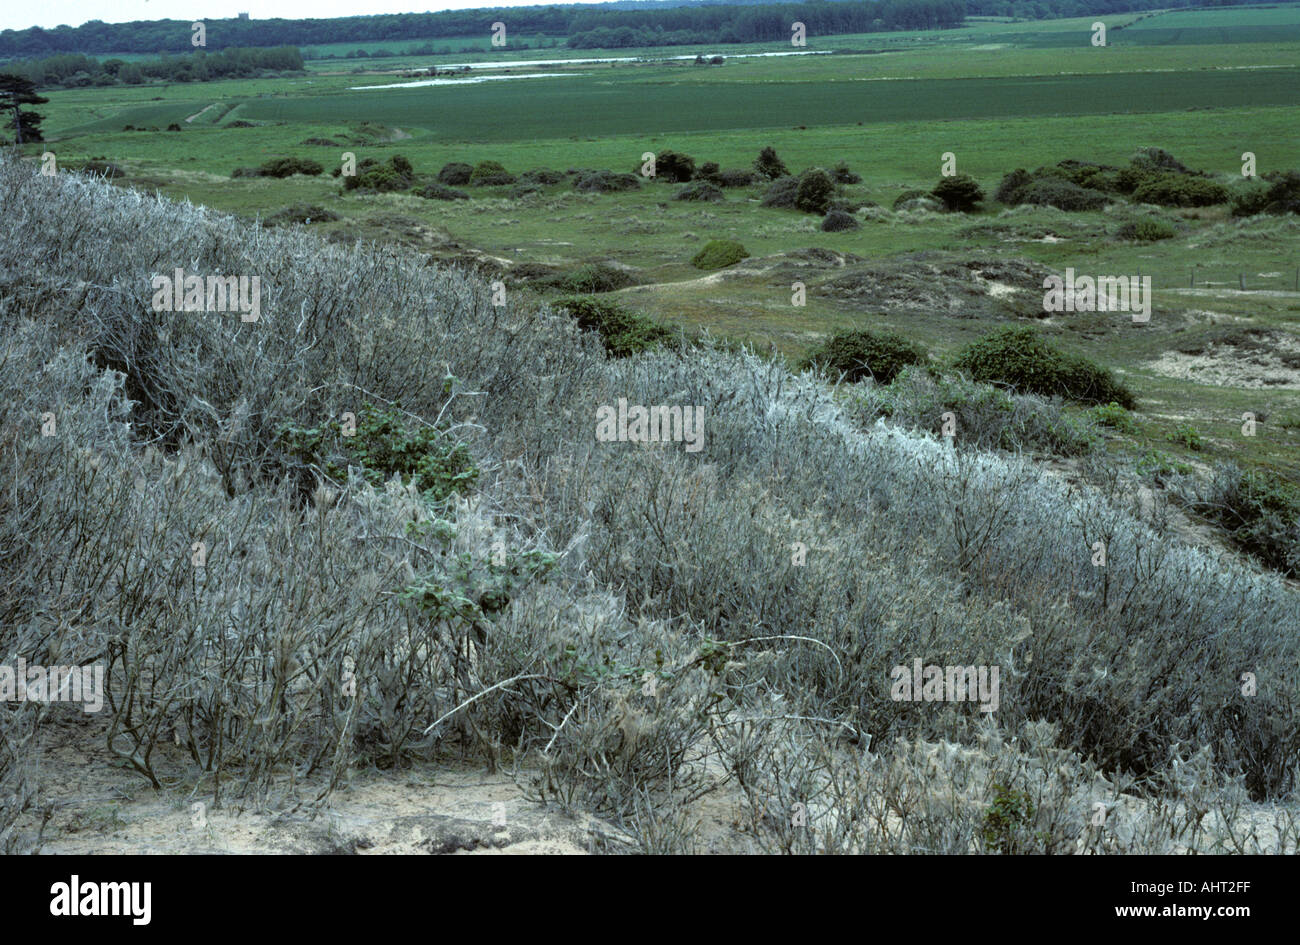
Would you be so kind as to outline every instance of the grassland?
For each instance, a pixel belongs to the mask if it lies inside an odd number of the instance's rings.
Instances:
[[[663,183],[622,194],[575,194],[565,183],[516,197],[506,188],[474,188],[471,201],[442,203],[403,194],[344,194],[334,178],[230,179],[231,170],[284,155],[306,156],[332,168],[346,151],[380,160],[399,152],[428,176],[448,161],[500,160],[508,169],[601,167],[632,172],[645,152],[670,148],[729,167],[747,167],[762,146],[774,146],[792,169],[845,162],[865,178],[841,194],[888,208],[905,188],[933,186],[946,151],[991,194],[1007,171],[1073,158],[1122,165],[1138,146],[1159,146],[1230,184],[1240,180],[1241,152],[1253,151],[1263,172],[1300,166],[1295,130],[1300,108],[1300,7],[1123,15],[1028,23],[973,21],[961,30],[811,38],[809,49],[836,50],[835,55],[732,59],[710,68],[666,59],[705,50],[491,50],[486,41],[467,41],[454,57],[400,56],[313,62],[307,77],[51,93],[46,129],[61,160],[103,157],[124,166],[135,185],[262,218],[288,205],[325,206],[341,219],[317,226],[364,238],[405,242],[447,259],[450,245],[509,261],[568,267],[609,259],[632,269],[641,285],[618,293],[627,303],[664,320],[800,356],[829,331],[875,325],[908,332],[943,356],[992,327],[987,319],[882,312],[817,290],[815,273],[806,308],[791,310],[785,269],[703,280],[688,260],[708,238],[737,238],[760,260],[815,246],[871,261],[932,253],[973,258],[1013,256],[1059,269],[1142,272],[1154,279],[1157,316],[1145,331],[1101,329],[1085,320],[1045,327],[1060,343],[1121,371],[1145,405],[1133,446],[1166,450],[1199,465],[1234,457],[1300,472],[1297,429],[1280,425],[1247,443],[1231,434],[1242,411],[1286,417],[1300,412],[1300,393],[1286,386],[1242,389],[1171,378],[1153,368],[1164,353],[1235,325],[1294,332],[1300,308],[1294,287],[1296,225],[1281,220],[1238,224],[1221,208],[1165,212],[1179,227],[1177,238],[1138,247],[1114,238],[1129,214],[987,209],[972,215],[873,215],[855,232],[822,234],[815,218],[760,206],[761,186],[729,190],[723,204],[682,204]],[[406,69],[475,59],[518,59],[519,67],[489,73],[579,72],[583,75],[403,89],[356,89],[395,82]],[[1208,445],[1194,452],[1167,441],[1171,430],[1188,421],[1200,426]],[[533,66],[528,59],[645,56],[646,62]],[[1110,29],[1105,49],[1089,44],[1096,18]],[[402,52],[414,43],[356,44],[374,53]],[[122,131],[123,125],[162,127],[182,123],[182,133]],[[388,136],[356,135],[361,120],[388,127]],[[751,45],[716,50],[731,56],[775,50]]]

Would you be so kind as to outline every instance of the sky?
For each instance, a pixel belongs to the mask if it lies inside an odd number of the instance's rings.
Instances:
[[[96,19],[109,23],[162,19],[194,20],[231,18],[240,12],[248,12],[252,19],[285,18],[328,18],[361,15],[424,12],[456,9],[539,5],[547,0],[423,0],[416,2],[397,0],[49,0],[33,5],[7,0],[0,7],[0,29],[25,29],[32,26],[50,28],[60,25],[77,26]],[[556,0],[565,3],[580,2],[584,0]]]

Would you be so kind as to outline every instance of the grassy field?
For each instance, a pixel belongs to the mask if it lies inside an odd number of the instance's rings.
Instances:
[[[1300,318],[1300,297],[1294,291],[1298,231],[1293,220],[1233,221],[1223,207],[1159,212],[1178,229],[1176,238],[1136,246],[1115,237],[1136,208],[1068,214],[1049,208],[1005,210],[989,200],[977,214],[892,214],[886,211],[904,189],[933,187],[946,151],[991,194],[1005,173],[1071,158],[1122,165],[1139,146],[1159,146],[1231,186],[1239,186],[1242,151],[1255,153],[1260,173],[1300,166],[1300,6],[1103,16],[1110,30],[1107,48],[1090,46],[1092,18],[1017,23],[974,21],[960,30],[810,38],[810,49],[837,49],[836,55],[735,59],[707,68],[663,59],[704,50],[500,50],[467,40],[455,61],[518,58],[518,68],[487,73],[578,72],[582,75],[401,89],[356,89],[400,81],[400,71],[453,58],[400,56],[313,62],[307,77],[52,92],[46,124],[51,149],[65,162],[100,156],[125,168],[128,182],[245,215],[265,217],[294,204],[325,207],[340,219],[315,225],[347,237],[406,243],[445,260],[470,251],[508,261],[566,268],[607,260],[629,268],[639,285],[615,294],[634,308],[669,322],[800,356],[831,331],[874,326],[906,332],[943,357],[997,325],[998,316],[952,317],[951,312],[889,311],[821,287],[836,275],[809,270],[807,307],[791,309],[785,254],[815,247],[871,262],[895,260],[904,267],[926,253],[953,259],[1016,258],[1064,270],[1147,273],[1154,280],[1157,317],[1140,331],[1081,318],[1042,326],[1059,344],[1118,370],[1139,394],[1142,418],[1130,447],[1168,451],[1198,465],[1233,457],[1300,472],[1300,429],[1280,424],[1250,442],[1231,435],[1241,411],[1300,418],[1300,391],[1285,383],[1238,388],[1170,375],[1160,358],[1234,325],[1293,333]],[[623,194],[578,194],[563,183],[518,196],[508,187],[470,189],[473,200],[444,203],[406,194],[345,194],[334,177],[230,178],[231,170],[291,154],[336,167],[345,152],[381,160],[400,152],[426,177],[450,161],[498,160],[510,171],[591,167],[633,172],[643,152],[671,148],[726,168],[747,167],[763,146],[774,146],[792,170],[844,161],[864,179],[841,196],[883,207],[854,232],[822,233],[816,217],[759,206],[762,186],[728,190],[722,204],[681,203],[663,182]],[[691,268],[690,257],[710,238],[737,238],[758,262],[718,280]],[[530,66],[527,59],[631,55],[651,62]],[[1203,431],[1207,444],[1195,451],[1169,442],[1169,432],[1190,421]],[[342,44],[399,54],[416,43]],[[774,51],[769,45],[717,49],[727,55]],[[122,131],[124,125],[164,128],[175,121],[183,132]]]

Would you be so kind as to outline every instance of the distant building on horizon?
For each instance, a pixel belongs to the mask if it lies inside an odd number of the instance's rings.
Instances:
[[[249,20],[250,16],[248,12],[241,12],[237,14],[239,20]]]

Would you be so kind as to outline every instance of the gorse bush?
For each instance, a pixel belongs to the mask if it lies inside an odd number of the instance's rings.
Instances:
[[[1084,358],[1066,355],[1053,347],[1033,328],[1011,327],[994,333],[964,348],[954,360],[954,366],[975,380],[1003,384],[1022,392],[1059,396],[1084,404],[1104,404],[1115,402],[1128,409],[1135,406],[1135,396],[1106,370]]]
[[[869,377],[880,384],[890,384],[906,366],[926,363],[928,356],[923,349],[899,335],[888,332],[858,330],[834,334],[811,351],[800,364],[801,370],[818,369],[836,375],[842,375],[850,384]]]
[[[511,174],[498,162],[490,160],[480,162],[475,166],[468,182],[471,186],[496,186],[513,184],[516,180],[515,176]]]
[[[621,305],[609,300],[589,296],[564,298],[553,303],[554,307],[569,313],[581,329],[597,333],[611,357],[626,357],[666,343],[673,337],[668,327],[648,317],[627,311]]]
[[[708,271],[720,269],[736,264],[750,255],[741,243],[733,240],[709,240],[690,261],[695,268]]]
[[[401,155],[394,155],[385,162],[381,163],[369,158],[361,160],[357,165],[355,174],[343,176],[344,188],[349,191],[377,192],[381,193],[400,191],[410,188],[414,181],[414,171],[409,161]]]
[[[950,177],[945,177],[930,191],[931,195],[942,203],[947,210],[955,212],[972,212],[984,198],[984,192],[976,180],[967,174],[958,174]]]
[[[1152,242],[1172,238],[1177,235],[1177,231],[1173,224],[1165,220],[1153,219],[1143,219],[1135,221],[1130,221],[1122,225],[1115,234],[1119,239],[1143,242]]]
[[[725,196],[720,188],[706,181],[696,181],[681,188],[674,194],[674,199],[687,201],[718,202],[725,200]]]
[[[312,176],[320,175],[324,169],[320,163],[312,160],[294,157],[283,157],[270,160],[261,164],[258,170],[260,176],[279,178],[284,178],[297,174]]]
[[[848,211],[837,209],[831,209],[822,220],[819,228],[824,232],[835,232],[848,231],[860,229],[861,225],[857,219]]]
[[[811,168],[801,174],[794,196],[795,208],[807,213],[824,214],[828,211],[834,194],[835,184],[829,173],[821,168]]]
[[[459,162],[449,162],[440,169],[437,176],[438,182],[447,186],[463,186],[469,184],[474,170],[470,164]]]
[[[665,149],[657,154],[655,162],[655,178],[675,182],[690,182],[695,174],[695,160],[688,155]]]
[[[776,180],[783,177],[790,176],[790,172],[785,164],[778,156],[773,148],[769,146],[762,149],[753,166],[755,171],[759,176],[768,180]]]

